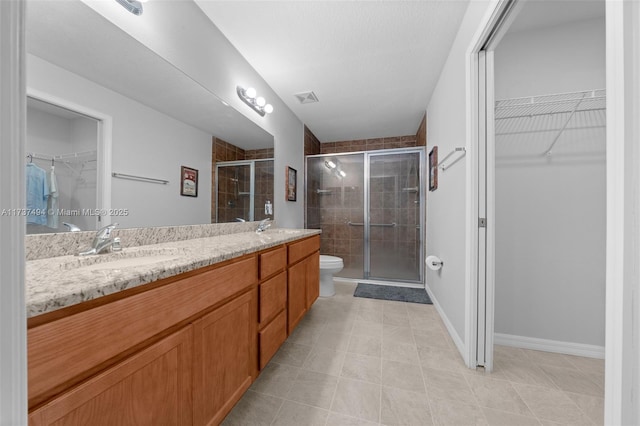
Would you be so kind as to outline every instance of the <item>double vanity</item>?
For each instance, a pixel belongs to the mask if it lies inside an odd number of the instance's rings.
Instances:
[[[100,425],[126,424],[149,425],[198,425],[219,424],[259,374],[319,295],[319,230],[270,229],[258,234],[252,231],[126,247],[119,252],[83,257],[68,255],[27,261],[28,347],[30,425]]]

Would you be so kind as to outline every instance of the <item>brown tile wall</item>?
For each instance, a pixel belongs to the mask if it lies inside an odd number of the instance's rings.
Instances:
[[[321,154],[339,153],[361,151],[367,151],[398,148],[405,148],[418,146],[416,135],[407,135],[405,136],[401,136],[381,138],[354,140],[347,141],[325,142],[320,144]]]
[[[260,161],[255,163],[255,188],[254,211],[254,220],[261,220],[269,217],[273,218],[273,215],[267,216],[265,213],[265,204],[268,199],[273,207],[274,199],[274,187],[273,183],[274,175],[274,161]]]
[[[304,156],[310,155],[314,155],[321,154],[321,142],[317,138],[305,124],[304,129]]]
[[[426,137],[427,139],[426,130],[426,113],[425,113],[417,131],[416,136],[416,145],[419,146],[426,146]]]

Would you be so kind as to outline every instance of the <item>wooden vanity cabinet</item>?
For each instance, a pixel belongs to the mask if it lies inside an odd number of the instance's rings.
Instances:
[[[291,333],[303,317],[307,311],[319,296],[319,254],[320,240],[319,236],[314,236],[298,242],[291,243],[288,247],[288,333]]]
[[[54,311],[50,317],[32,319],[28,332],[30,424],[35,425],[83,425],[106,424],[166,425],[218,424],[231,409],[257,375],[257,311],[258,255],[254,254],[122,292],[113,296],[87,302],[88,306],[73,305],[67,316]]]
[[[132,289],[29,319],[28,328],[29,396],[29,424],[34,425],[112,425],[116,424],[157,425],[215,425],[220,423],[256,378],[318,296],[319,286],[319,237],[315,236]]]
[[[86,426],[110,426],[118,424],[163,425],[186,425],[192,423],[191,381],[192,353],[192,326],[187,326],[101,373],[55,399],[41,409],[30,414],[29,423],[34,426],[54,424]]]

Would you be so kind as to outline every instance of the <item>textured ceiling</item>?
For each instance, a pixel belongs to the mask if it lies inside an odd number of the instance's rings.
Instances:
[[[212,21],[293,111],[314,133],[322,142],[415,134],[437,81],[467,6],[467,1],[219,1],[194,0]],[[301,104],[294,94],[313,91],[319,99],[318,103]]]

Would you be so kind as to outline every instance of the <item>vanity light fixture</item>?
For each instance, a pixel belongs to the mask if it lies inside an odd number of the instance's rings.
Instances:
[[[139,16],[143,13],[143,8],[142,3],[148,1],[146,0],[116,0],[117,2],[134,15]]]
[[[266,116],[264,115],[273,112],[273,107],[271,104],[267,104],[265,99],[262,97],[257,97],[257,93],[255,89],[251,87],[245,89],[240,86],[237,86],[237,93],[241,100],[242,100],[261,116]]]

